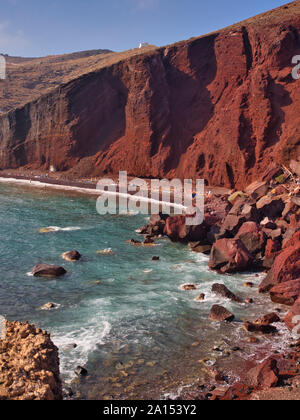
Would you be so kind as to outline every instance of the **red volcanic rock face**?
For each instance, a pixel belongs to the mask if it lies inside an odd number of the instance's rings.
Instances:
[[[100,176],[126,169],[130,175],[152,177],[206,178],[210,184],[241,188],[262,176],[266,168],[275,162],[287,165],[300,154],[299,135],[300,82],[292,79],[292,57],[300,53],[299,35],[300,25],[300,2],[295,2],[289,5],[212,34],[133,56],[110,66],[86,74],[65,84],[21,108],[0,117],[0,169],[24,167],[48,170],[52,164],[60,171],[65,170],[74,176]]]

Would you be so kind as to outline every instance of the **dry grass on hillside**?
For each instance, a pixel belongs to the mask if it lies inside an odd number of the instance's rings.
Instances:
[[[149,52],[157,48],[153,46],[148,46],[141,49],[135,49],[119,53],[112,52],[107,50],[96,50],[58,56],[50,56],[43,58],[35,58],[7,57],[7,76],[5,80],[0,80],[0,113],[9,111],[25,104],[48,92],[60,84],[65,83],[86,73],[91,72],[110,65],[127,58],[136,55]]]

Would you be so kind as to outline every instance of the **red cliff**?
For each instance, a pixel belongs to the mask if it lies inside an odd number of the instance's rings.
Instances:
[[[216,185],[243,187],[259,177],[272,162],[288,165],[300,155],[300,81],[292,78],[292,57],[300,54],[300,1],[287,5],[212,34],[133,55],[82,75],[53,89],[39,98],[0,117],[0,169],[21,167],[48,170],[51,165],[76,177],[115,174],[120,170],[127,170],[130,175],[150,177],[201,177]]]

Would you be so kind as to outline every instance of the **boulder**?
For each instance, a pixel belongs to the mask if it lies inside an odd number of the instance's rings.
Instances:
[[[241,227],[236,235],[235,239],[240,239],[247,249],[253,256],[259,253],[264,253],[265,249],[266,241],[266,237],[265,233],[261,231],[260,227],[254,222],[245,222]]]
[[[193,284],[186,284],[181,286],[181,290],[186,291],[188,291],[197,290],[197,286]]]
[[[283,170],[281,166],[279,164],[275,163],[274,163],[266,169],[265,173],[262,175],[261,179],[266,182],[269,183],[282,174],[283,174]]]
[[[270,196],[266,196],[264,197],[263,197],[258,201],[256,205],[260,215],[263,218],[268,217],[274,219],[278,217],[281,217],[285,207],[285,204],[283,200],[282,196],[276,196],[274,197]]]
[[[277,332],[277,329],[274,327],[270,325],[258,324],[253,323],[255,322],[248,322],[248,321],[244,323],[244,328],[247,332],[254,333],[268,334],[272,334]]]
[[[38,264],[33,268],[32,273],[35,277],[59,277],[65,275],[67,272],[63,267],[45,264]]]
[[[218,322],[225,322],[223,321],[232,322],[234,319],[234,315],[225,308],[221,306],[217,305],[214,305],[211,310],[209,318],[210,320]]]
[[[279,376],[279,371],[277,367],[277,360],[274,358],[270,358],[265,361],[261,363],[254,368],[249,371],[247,375],[248,381],[251,386],[259,387],[264,389],[267,388],[272,388],[278,386]]]
[[[277,314],[275,313],[270,313],[259,318],[255,321],[253,323],[257,325],[264,326],[266,326],[271,325],[271,324],[280,322],[281,320]]]
[[[74,250],[72,251],[66,252],[62,254],[62,258],[69,262],[75,262],[80,260],[81,259],[81,255],[78,251]]]
[[[197,242],[205,245],[209,244],[207,237],[207,235],[211,228],[213,226],[219,222],[219,217],[206,213],[204,216],[204,220],[202,224],[190,226],[186,224],[186,219],[190,215],[181,215],[169,217],[166,221],[166,224],[164,230],[164,234],[168,236],[173,242],[183,242],[181,243]]]
[[[256,181],[247,187],[245,191],[247,195],[256,200],[258,200],[267,194],[268,190],[269,190],[269,186],[267,182],[263,181],[262,182]]]
[[[210,269],[216,270],[222,273],[233,273],[247,270],[253,260],[253,258],[247,249],[242,242],[238,239],[219,239],[214,245],[211,252],[210,257],[209,265]]]
[[[197,296],[194,300],[197,302],[201,302],[205,300],[205,295],[206,294],[202,293],[201,294]]]
[[[270,291],[270,295],[272,302],[289,306],[293,306],[297,299],[299,298],[300,294],[300,279],[289,281],[282,283],[281,283],[273,287]]]
[[[221,284],[213,284],[212,288],[212,292],[217,295],[228,299],[238,303],[240,303],[243,301],[239,298],[228,289],[225,285]]]
[[[77,366],[75,370],[74,371],[75,374],[80,377],[84,377],[88,375],[88,371],[84,368],[80,366]]]
[[[184,243],[196,241],[201,241],[205,240],[206,231],[200,227],[197,238],[193,237],[191,233],[192,227],[186,225],[186,216],[179,215],[177,216],[173,216],[168,218],[166,222],[164,230],[164,234],[168,236],[173,242],[182,242]]]
[[[298,298],[298,299],[292,307],[291,309],[284,319],[284,321],[289,330],[294,332],[298,337],[297,336],[298,340],[300,336],[300,298]],[[299,326],[299,328],[296,327]]]
[[[238,215],[228,214],[221,226],[220,234],[218,235],[218,239],[227,238],[234,238],[238,232],[241,226],[246,222],[246,218],[244,216]]]
[[[300,279],[300,241],[294,246],[292,246],[284,250],[276,257],[273,265],[270,271],[266,277],[262,282],[259,289],[259,293],[264,293],[270,291],[275,285],[292,280]]]
[[[201,253],[209,255],[212,247],[212,245],[204,245],[200,243],[202,242],[190,242],[189,245],[192,251],[197,253]]]

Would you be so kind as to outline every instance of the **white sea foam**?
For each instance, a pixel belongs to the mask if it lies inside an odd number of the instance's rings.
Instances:
[[[34,276],[32,272],[28,272],[25,274],[29,277],[33,277]]]
[[[64,331],[64,328],[54,331],[53,336],[53,340],[55,344],[59,349],[61,368],[61,372],[65,381],[69,384],[75,377],[74,371],[77,366],[85,366],[91,353],[95,351],[99,345],[104,344],[104,338],[110,333],[111,325],[107,320],[99,320],[98,316],[87,321],[86,325],[81,327],[77,325],[72,326],[68,325],[68,331]],[[70,352],[65,349],[73,345],[75,343],[77,347]]]
[[[46,231],[42,233],[60,232],[64,232],[75,231],[81,230],[81,227],[74,226],[68,227],[64,227],[52,226],[48,226],[50,227],[43,228],[41,229]]]

